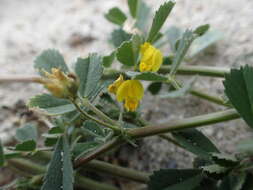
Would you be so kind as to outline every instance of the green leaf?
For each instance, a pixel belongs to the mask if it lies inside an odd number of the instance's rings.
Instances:
[[[58,68],[62,71],[66,73],[69,71],[69,70],[65,62],[63,57],[58,51],[53,49],[49,49],[44,51],[36,58],[34,62],[35,62],[34,68],[38,70],[41,75],[44,75],[44,72],[42,71],[46,71],[50,73],[51,73],[51,69],[54,68]]]
[[[157,10],[154,18],[153,21],[148,37],[147,41],[152,43],[156,37],[156,36],[159,32],[166,20],[171,11],[175,4],[175,3],[171,1],[167,1],[169,2],[166,2],[162,5],[160,7],[158,11]]]
[[[191,44],[195,38],[195,37],[192,31],[190,30],[186,30],[183,35],[181,39],[179,40],[178,44],[178,48],[176,48],[175,56],[173,60],[172,67],[170,73],[171,75],[175,75],[176,72],[181,63],[187,52]]]
[[[127,71],[126,74],[127,76],[132,77],[132,79],[140,80],[153,81],[160,82],[169,80],[168,79],[167,77],[156,73],[150,72],[141,72],[143,73],[131,71]]]
[[[84,155],[93,150],[99,145],[100,145],[99,143],[95,142],[94,142],[90,141],[92,142],[78,143],[74,146],[73,153],[74,158],[77,159],[80,157],[84,156]]]
[[[212,153],[212,160],[217,164],[221,166],[227,167],[231,167],[235,166],[239,164],[239,162],[235,157],[235,156],[222,153]]]
[[[55,138],[51,136],[52,137],[47,137],[44,143],[46,147],[47,146],[54,146],[57,142],[58,139],[57,138],[58,136]],[[49,136],[50,135],[56,135],[54,134],[59,135],[65,132],[59,127],[54,127],[52,128],[48,131]]]
[[[250,127],[253,127],[253,88],[252,84],[253,78],[253,68],[247,65],[238,69],[231,69],[230,73],[225,75],[225,81],[223,81],[223,82],[225,88],[225,92],[230,101],[242,117]]]
[[[137,20],[135,26],[143,32],[146,33],[146,29],[148,22],[150,18],[151,8],[142,0],[137,0],[139,1],[137,11],[137,18],[136,18]]]
[[[103,57],[103,66],[106,67],[110,67],[112,64],[115,58],[115,54],[116,54],[114,50],[111,54]]]
[[[37,127],[35,125],[31,124],[27,124],[21,128],[18,128],[16,131],[16,139],[21,142],[27,141],[28,140],[32,140],[37,141],[38,134],[37,129]]]
[[[66,137],[65,136],[60,138],[59,139],[55,148],[55,150],[49,165],[49,167],[46,174],[43,185],[41,189],[42,190],[73,190],[73,169],[71,159],[71,155],[69,149],[69,145]]]
[[[100,57],[96,54],[90,54],[89,57],[85,58],[86,59],[80,58],[79,57],[75,65],[75,71],[80,80],[80,83],[79,92],[82,97],[88,97],[92,96],[93,91],[96,89],[99,82],[102,76],[103,72],[102,62],[101,57]]]
[[[194,30],[194,33],[198,35],[198,36],[202,36],[203,35],[209,30],[210,26],[209,24],[204,24],[206,25],[202,25],[198,27]]]
[[[136,59],[135,54],[133,48],[132,41],[127,41],[123,42],[121,46],[118,49],[116,54],[117,60],[123,64],[128,66],[132,66],[135,65]]]
[[[221,40],[222,36],[222,34],[218,31],[216,31],[212,30],[214,31],[209,31],[205,33],[205,34],[201,36],[193,42],[190,49],[189,50],[189,57],[193,57],[199,54],[204,51],[209,47],[216,43],[217,41]]]
[[[45,114],[53,116],[55,115],[59,115],[71,112],[75,110],[75,109],[74,105],[70,104],[69,100],[57,98],[51,95],[47,94],[42,94],[33,97],[29,100],[28,105],[29,108],[36,108],[44,112]]]
[[[130,13],[133,18],[136,18],[138,7],[138,2],[140,1],[136,0],[128,0],[128,5]]]
[[[208,159],[211,157],[210,153],[217,152],[215,153],[219,153],[219,151],[213,143],[202,133],[196,129],[188,129],[179,132],[175,132],[173,133],[173,137],[176,139],[179,144],[187,150],[199,156],[200,157]]]
[[[217,179],[222,179],[227,173],[229,170],[228,168],[220,166],[221,165],[215,164],[210,165],[201,167],[204,172],[210,177],[219,180]]]
[[[155,82],[151,83],[148,87],[149,92],[150,91],[152,95],[154,95],[158,94],[162,87],[162,83],[160,82]]]
[[[219,190],[242,190],[242,188],[245,182],[246,178],[246,174],[244,173],[240,173],[237,175],[230,175],[225,177],[222,181],[218,189]]]
[[[121,28],[119,29],[114,30],[111,34],[110,40],[109,40],[113,45],[116,49],[117,48],[125,41],[131,40],[130,39],[132,35],[126,32],[122,29]]]
[[[173,26],[169,28],[165,33],[171,48],[173,52],[176,52],[176,43],[182,36],[182,30],[179,28],[175,26]]]
[[[1,140],[0,141],[0,168],[4,166],[5,161],[5,157],[3,147]]]
[[[184,86],[178,90],[172,91],[173,92],[169,92],[165,94],[162,94],[158,97],[163,98],[174,98],[181,97],[185,95],[192,89],[193,85],[196,80],[196,77],[194,77],[192,78],[186,82]]]
[[[202,181],[203,177],[201,174],[201,170],[195,169],[185,169],[181,170],[173,169],[167,169],[165,170],[161,170],[154,172],[154,174],[150,176],[150,180],[148,184],[148,189],[151,190],[185,190],[186,186],[188,190],[192,190],[200,185],[201,181]]]
[[[82,128],[81,127],[82,131],[83,131],[92,136],[97,137],[104,137],[105,135],[105,133],[101,126],[100,126],[96,123],[92,121],[88,120],[86,121],[85,121]]]
[[[113,7],[115,8],[111,8],[108,13],[105,14],[105,18],[109,21],[113,23],[121,26],[123,25],[127,18],[125,14],[117,7]]]
[[[21,143],[16,145],[15,150],[18,151],[34,151],[36,148],[36,142],[33,140],[29,140],[25,141]]]

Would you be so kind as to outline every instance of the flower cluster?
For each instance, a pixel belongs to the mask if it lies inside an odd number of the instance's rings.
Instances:
[[[40,80],[42,81],[40,81],[44,86],[46,88],[56,97],[61,98],[75,98],[78,90],[78,82],[76,78],[73,74],[69,74],[67,75],[60,70],[61,69],[52,68],[51,73],[49,73],[45,71],[44,72],[45,77]]]
[[[114,83],[110,85],[109,84],[108,91],[111,93],[115,94],[117,99],[117,101],[121,102],[124,101],[124,107],[125,107],[127,111],[135,111],[138,107],[139,103],[143,97],[144,93],[144,89],[140,81],[138,80],[124,80],[123,76],[121,74],[118,79],[114,81]],[[149,71],[154,72],[158,71],[162,63],[163,57],[163,56],[160,50],[156,48],[146,41],[141,47],[141,58],[139,68],[141,72],[144,72]]]

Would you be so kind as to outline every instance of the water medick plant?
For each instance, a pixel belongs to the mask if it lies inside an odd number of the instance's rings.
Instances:
[[[129,13],[125,13],[118,7],[114,7],[106,13],[105,18],[117,27],[112,33],[109,40],[113,47],[112,53],[104,56],[93,53],[84,58],[77,58],[73,70],[70,69],[59,52],[51,49],[43,51],[35,60],[34,68],[38,71],[39,77],[0,79],[1,82],[31,82],[42,84],[48,92],[32,97],[27,104],[30,109],[38,110],[40,114],[49,116],[52,126],[38,138],[37,126],[29,123],[18,129],[16,133],[17,144],[11,147],[0,144],[0,166],[14,169],[24,177],[2,187],[2,189],[18,189],[65,190],[79,189],[98,190],[116,190],[121,188],[114,184],[86,174],[82,171],[91,171],[98,174],[103,173],[145,184],[142,189],[157,190],[253,190],[252,155],[253,141],[250,139],[240,143],[238,152],[231,154],[226,154],[222,152],[200,131],[196,128],[227,121],[242,118],[249,127],[253,128],[253,68],[247,65],[237,69],[228,69],[204,66],[193,66],[180,64],[190,58],[188,51],[196,40],[206,44],[202,47],[210,46],[210,41],[203,40],[207,37],[212,38],[208,24],[202,25],[194,29],[187,29],[183,32],[173,27],[162,29],[165,22],[176,3],[172,1],[165,1],[152,17],[150,12],[151,8],[142,0],[128,0]],[[148,173],[113,164],[99,159],[127,142],[136,148],[136,140],[155,135],[194,154],[195,158],[193,168],[185,169],[162,169]],[[159,124],[152,124],[142,118],[142,109],[140,105],[145,104],[143,97],[147,91],[160,98],[177,98],[189,93],[197,97],[224,107],[222,111],[171,121]],[[224,90],[224,98],[214,96],[192,88],[196,80],[195,75],[202,77],[214,77],[223,78]],[[177,75],[186,75],[190,79],[185,83],[179,80]],[[170,52],[162,52],[164,45],[170,46]],[[203,52],[204,48],[200,48],[193,55]],[[40,144],[38,139],[43,139],[44,143]],[[114,64],[121,65],[116,70]]]

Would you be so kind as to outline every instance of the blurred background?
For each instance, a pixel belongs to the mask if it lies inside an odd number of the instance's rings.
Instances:
[[[11,76],[34,76],[36,73],[33,67],[33,62],[36,56],[46,49],[50,48],[57,49],[64,55],[66,61],[70,66],[79,56],[85,57],[92,52],[97,52],[102,55],[106,55],[114,49],[108,42],[109,35],[116,27],[104,18],[104,14],[112,7],[118,6],[127,13],[127,0],[45,0],[41,1],[31,0],[0,0],[0,77]],[[253,60],[251,56],[253,52],[253,0],[212,0],[208,1],[198,0],[191,1],[187,0],[178,0],[164,28],[174,26],[184,29],[191,28],[207,23],[211,25],[211,30],[218,32],[221,36],[212,48],[193,59],[187,64],[226,67],[236,66],[247,63],[253,65]],[[155,137],[145,139],[141,146],[136,150],[131,159],[131,166],[143,170],[149,171],[163,167],[190,167],[191,155]],[[12,127],[18,127],[22,118],[22,111],[26,110],[25,103],[30,97],[42,91],[41,87],[36,84],[20,84],[0,84],[0,138],[6,140],[15,133]],[[174,100],[161,100],[148,94],[145,98],[147,103],[143,106],[143,113],[148,120],[157,123],[170,119],[193,116],[223,109],[219,106],[203,101],[191,96]],[[250,136],[244,124],[239,120],[237,121],[208,127],[203,130],[213,141],[219,147],[227,152],[234,151],[234,147],[240,139]],[[197,88],[221,96],[223,92],[222,79],[215,79],[205,78],[196,83]],[[161,0],[144,0],[152,9],[152,14],[165,1]],[[162,52],[169,54],[169,50],[165,48]]]

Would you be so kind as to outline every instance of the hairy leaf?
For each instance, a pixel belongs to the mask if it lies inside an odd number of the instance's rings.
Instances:
[[[173,135],[179,144],[187,150],[203,158],[209,159],[211,155],[209,154],[214,152],[218,153],[219,151],[213,143],[201,132],[196,129],[188,129],[178,132],[174,132]]]
[[[127,41],[123,42],[121,46],[118,49],[116,54],[117,60],[123,64],[128,66],[132,66],[135,65],[136,60],[135,53],[133,48],[132,41]]]
[[[44,75],[44,73],[43,71],[51,72],[51,69],[54,68],[58,68],[62,70],[60,71],[66,72],[70,71],[69,70],[65,62],[63,57],[58,51],[53,49],[49,49],[44,51],[36,58],[34,62],[35,62],[34,68],[38,70],[41,75]]]
[[[60,137],[55,148],[55,150],[49,165],[49,167],[46,174],[43,185],[41,189],[42,190],[73,190],[73,169],[71,159],[71,154],[70,154],[68,142],[65,136],[64,137]]]
[[[115,8],[111,8],[107,14],[105,14],[105,18],[109,21],[113,23],[121,26],[122,25],[123,25],[127,18],[126,15],[117,7],[113,7]]]
[[[36,148],[36,142],[33,140],[29,140],[25,141],[21,143],[16,145],[15,150],[20,151],[34,151]]]
[[[225,75],[225,81],[223,81],[224,86],[225,88],[225,92],[227,96],[232,104],[234,106],[241,116],[250,127],[253,127],[253,88],[252,84],[253,78],[253,68],[247,65],[238,69],[231,69],[230,73]]]
[[[102,76],[103,72],[102,62],[101,57],[100,57],[96,54],[90,54],[89,57],[85,58],[86,59],[80,58],[79,57],[75,65],[75,71],[78,76],[80,80],[80,83],[79,92],[82,97],[88,97],[92,96],[92,94],[97,87],[98,84]]]
[[[136,18],[138,8],[138,4],[139,0],[128,0],[128,5],[130,13],[133,18]]]
[[[18,128],[16,131],[16,139],[21,142],[29,140],[33,140],[36,141],[38,136],[37,127],[35,125],[31,124],[27,124],[21,128]]]
[[[110,40],[109,40],[113,45],[116,49],[117,48],[125,41],[131,40],[130,39],[132,35],[126,32],[122,29],[121,28],[119,29],[115,29],[111,34]]]
[[[153,42],[166,20],[171,11],[175,4],[175,3],[171,1],[167,1],[169,2],[166,2],[162,5],[160,7],[156,13],[154,18],[153,21],[148,37],[147,41],[152,42]]]
[[[195,169],[186,169],[182,170],[174,169],[167,169],[165,170],[161,170],[154,172],[154,173],[150,178],[148,185],[149,190],[182,190],[186,188],[187,186],[187,190],[192,190],[197,187],[198,187],[204,177],[201,174],[201,170]]]
[[[53,116],[54,115],[59,115],[74,111],[75,109],[74,105],[70,104],[69,100],[57,98],[51,95],[47,94],[42,94],[33,97],[29,100],[28,105],[29,108],[37,108],[45,113],[45,114]]]

